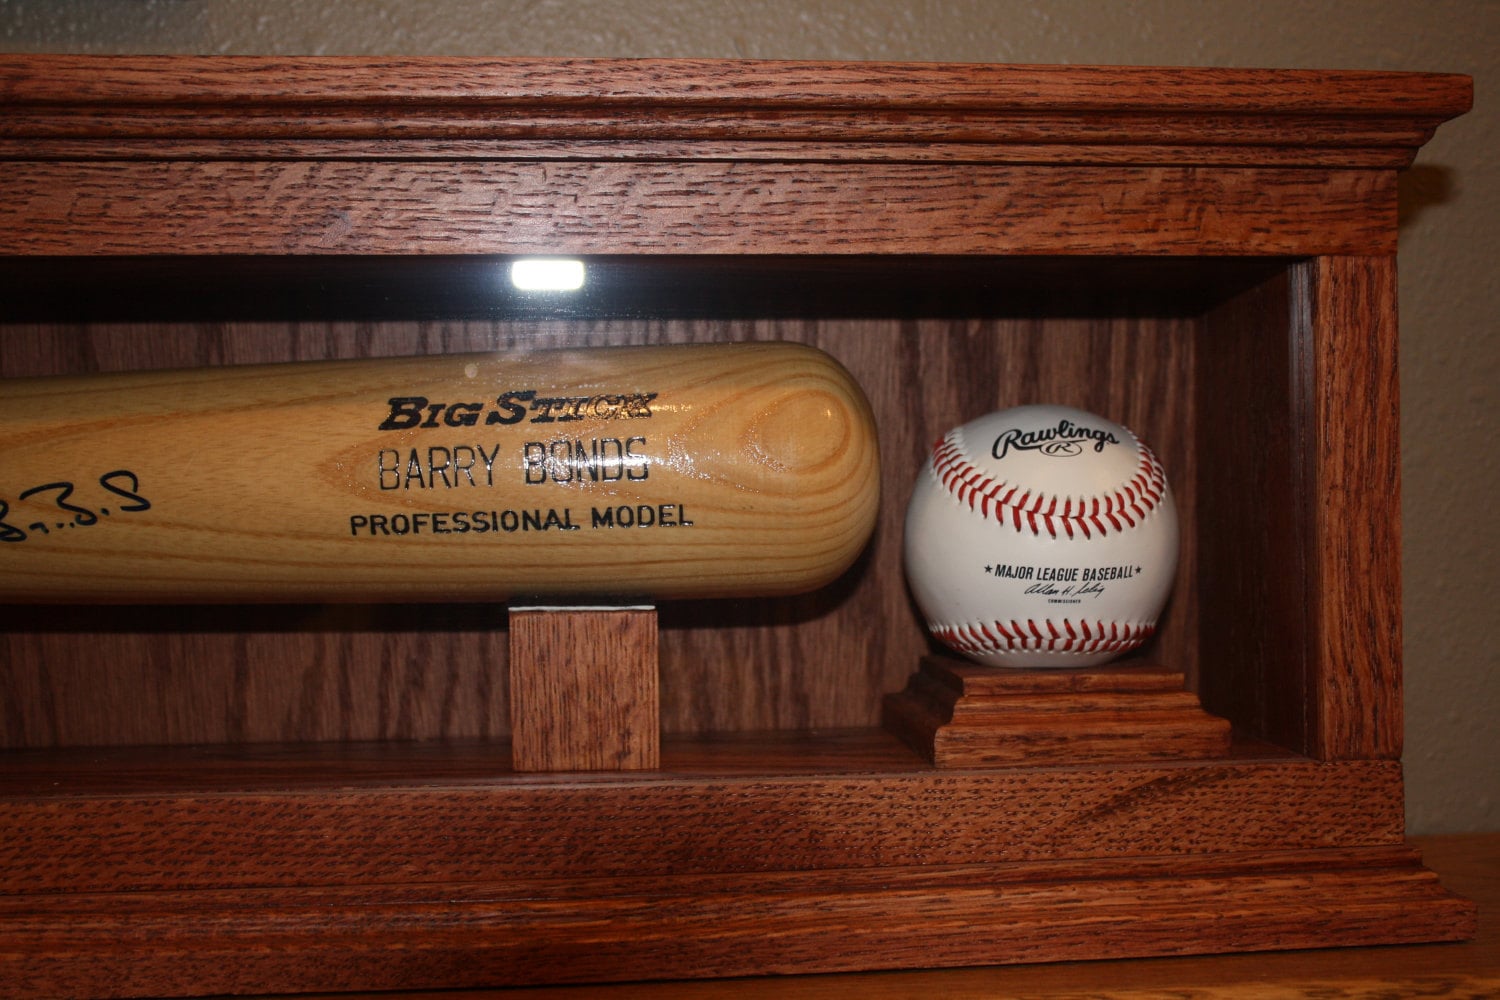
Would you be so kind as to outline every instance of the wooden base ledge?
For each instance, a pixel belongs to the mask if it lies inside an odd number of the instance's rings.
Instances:
[[[960,770],[925,766],[884,733],[867,731],[665,742],[661,770],[579,774],[506,772],[494,746],[371,748],[367,759],[339,748],[292,754],[231,748],[222,756],[168,749],[14,757],[0,774],[0,982],[6,999],[401,990],[941,967],[1467,939],[1476,930],[1473,905],[1447,892],[1402,841],[1400,764],[1391,761],[1321,763],[1241,746],[1226,760]]]
[[[0,899],[7,995],[18,998],[66,995],[125,996],[460,987],[931,967],[1451,940],[1474,933],[1473,907],[1448,893],[1404,846],[1338,852],[1314,851],[1232,861],[1145,860],[850,872],[652,878],[648,887],[628,878],[428,886],[160,893]]]
[[[886,697],[884,704],[884,727],[930,762],[945,768],[1051,761],[1064,763],[1221,758],[1229,752],[1231,733],[1228,721],[1205,712],[1179,672],[1149,665],[1035,670],[986,667],[946,657],[927,656],[904,690]]]

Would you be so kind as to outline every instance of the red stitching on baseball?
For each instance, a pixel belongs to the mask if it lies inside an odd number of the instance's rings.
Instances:
[[[1058,621],[1045,619],[1007,622],[998,621],[952,624],[930,624],[930,630],[943,642],[961,653],[977,655],[1023,652],[1050,652],[1084,654],[1124,652],[1138,648],[1155,634],[1155,623],[1144,624],[1096,621],[1063,619]]]
[[[1035,535],[1075,537],[1075,526],[1085,539],[1133,528],[1161,503],[1167,489],[1163,468],[1149,448],[1132,436],[1140,455],[1137,469],[1127,482],[1113,492],[1090,498],[1078,498],[1076,512],[1071,497],[1062,498],[1062,510],[1058,510],[1058,497],[1037,494],[984,473],[967,460],[957,441],[958,428],[933,444],[932,473],[951,495],[984,518],[1010,524],[1017,531],[1029,530]]]

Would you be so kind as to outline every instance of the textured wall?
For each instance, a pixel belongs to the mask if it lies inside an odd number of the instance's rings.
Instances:
[[[1500,828],[1500,759],[1494,735],[1500,708],[1500,660],[1489,631],[1496,618],[1500,468],[1494,388],[1500,379],[1496,264],[1500,242],[1500,140],[1488,90],[1500,67],[1500,4],[1490,0],[1286,0],[1145,0],[1119,5],[1090,0],[915,0],[905,3],[870,0],[741,0],[735,4],[710,0],[365,0],[355,3],[274,0],[0,0],[0,51],[336,54],[695,56],[1411,69],[1470,73],[1476,77],[1476,111],[1441,130],[1403,182],[1401,265],[1409,825],[1414,833]]]

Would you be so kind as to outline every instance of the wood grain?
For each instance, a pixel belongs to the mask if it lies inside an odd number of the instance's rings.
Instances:
[[[5,772],[0,867],[9,980],[41,994],[85,981],[100,992],[369,988],[670,976],[987,962],[1426,939],[1471,933],[1472,909],[1449,895],[1400,846],[1399,766],[1387,762],[1323,764],[1267,756],[1231,762],[936,772],[907,765],[872,771],[892,748],[867,736],[826,757],[820,740],[802,737],[729,748],[724,771],[715,740],[665,745],[662,771],[586,776],[485,773],[487,750],[417,752],[427,776],[398,787],[351,760],[350,783],[330,750],[315,768],[269,750],[194,768],[205,785],[186,793],[180,766],[193,752],[136,751],[68,781],[49,754]],[[318,949],[255,947],[297,937],[320,926]],[[1028,802],[1026,810],[986,808],[995,802]],[[1386,816],[1377,830],[1371,808],[1383,801]],[[1093,929],[1086,942],[1075,932],[1081,918]],[[226,960],[231,949],[263,960]]]
[[[1069,883],[1038,881],[1026,887],[916,878],[841,875],[836,882],[779,878],[735,884],[733,893],[669,880],[654,887],[650,900],[603,885],[584,898],[566,898],[567,916],[559,920],[557,898],[517,897],[482,886],[462,886],[463,900],[407,890],[401,905],[424,916],[419,926],[396,930],[375,915],[392,902],[391,894],[303,892],[283,897],[274,916],[254,905],[254,895],[216,894],[198,900],[192,921],[182,920],[185,900],[173,894],[138,897],[122,908],[89,897],[29,903],[31,927],[12,938],[22,950],[6,971],[18,999],[84,990],[100,995],[355,989],[604,981],[650,977],[736,976],[750,972],[829,971],[909,965],[944,966],[1115,957],[1155,952],[1238,951],[1263,947],[1271,924],[1276,945],[1403,943],[1448,932],[1464,921],[1463,908],[1428,874],[1378,853],[1362,869],[1264,872],[1249,892],[1244,874],[1179,872],[1151,877],[1116,871],[1076,872]],[[318,948],[293,951],[277,946],[289,937],[318,940]],[[1426,903],[1414,918],[1409,903],[1420,898]],[[1296,926],[1283,921],[1289,911],[1303,916]]]
[[[73,55],[11,55],[3,63],[3,94],[8,102],[49,105],[177,103],[231,107],[239,100],[322,105],[366,102],[377,106],[397,100],[471,98],[520,105],[546,97],[565,103],[625,108],[642,99],[677,105],[719,105],[754,110],[770,105],[834,104],[862,109],[883,106],[910,108],[998,106],[1046,110],[1157,110],[1167,108],[1232,112],[1363,114],[1400,111],[1451,116],[1461,111],[1470,80],[1463,76],[1375,71],[1031,66],[949,63],[868,63],[755,60],[666,60],[311,57],[97,57]]]
[[[1310,609],[1318,645],[1308,704],[1318,721],[1318,754],[1322,759],[1400,758],[1403,740],[1399,404],[1395,262],[1382,258],[1321,258],[1294,271],[1309,302],[1309,325],[1293,335],[1304,337],[1306,426],[1316,432],[1308,444],[1314,475],[1306,524],[1310,531]]]
[[[0,61],[0,96],[10,113],[0,125],[0,147],[16,157],[161,157],[160,140],[170,140],[195,158],[417,156],[591,158],[795,159],[932,158],[1027,162],[1280,163],[1290,166],[1404,166],[1440,122],[1469,108],[1473,90],[1466,77],[1399,73],[790,62],[785,61],[377,59],[121,59],[69,56],[9,56]]]
[[[6,545],[0,549],[0,599],[11,601],[495,601],[517,596],[712,597],[795,593],[820,588],[845,570],[868,540],[878,505],[879,457],[867,402],[846,373],[826,355],[796,344],[744,344],[473,355],[325,364],[232,367],[9,382],[0,387],[0,450]]]
[[[720,769],[715,740],[664,742],[661,771],[582,774],[517,774],[504,768],[504,752],[459,747],[461,770],[450,776],[442,754],[415,754],[422,768],[407,779],[341,781],[345,767],[337,755],[313,755],[322,765],[268,779],[252,767],[256,754],[225,762],[183,751],[164,757],[146,754],[160,769],[113,766],[125,784],[117,793],[92,782],[48,787],[50,767],[10,760],[0,827],[0,890],[20,894],[354,885],[396,881],[412,885],[524,879],[630,878],[1035,862],[1114,861],[1144,857],[1238,855],[1398,844],[1403,830],[1399,765],[1389,762],[1321,764],[1271,755],[1213,761],[933,770],[878,731],[858,735],[862,753],[824,757],[819,740],[804,734],[761,739],[759,767]],[[779,772],[778,760],[804,756],[815,763]],[[164,766],[173,760],[192,765],[180,778]],[[1025,808],[994,809],[994,802],[1027,803]]]
[[[1394,267],[1389,258],[1334,258],[1294,264],[1285,277],[1236,297],[1209,315],[1204,342],[1204,380],[1198,385],[1205,515],[1219,523],[1203,533],[1205,559],[1232,571],[1202,576],[1204,662],[1217,664],[1203,685],[1209,708],[1231,712],[1244,731],[1324,759],[1400,756],[1401,739],[1399,479]],[[1287,322],[1286,340],[1266,340],[1263,330]],[[1250,444],[1224,461],[1226,439]],[[1218,528],[1234,523],[1251,527],[1241,533]]]
[[[1000,996],[1040,1000],[1158,1000],[1165,996],[1196,1000],[1303,1000],[1310,995],[1349,1000],[1384,1000],[1415,997],[1485,998],[1500,994],[1500,922],[1485,918],[1472,942],[1420,946],[1371,947],[1161,959],[1056,963],[1016,966],[704,981],[636,983],[591,987],[590,992],[606,1000],[727,1000],[768,995],[809,1000],[861,997],[871,1000],[904,1000],[925,995],[965,1000],[987,1000]],[[1500,835],[1491,833],[1417,838],[1413,843],[1423,859],[1452,890],[1477,899],[1483,914],[1500,907],[1500,885],[1495,862],[1500,853]],[[471,1000],[547,1000],[577,991],[574,987],[470,992]],[[439,1000],[438,994],[423,991],[399,994],[406,1000]],[[368,994],[355,994],[357,1000],[373,1000]]]
[[[1180,672],[1141,666],[1047,670],[995,670],[945,657],[927,656],[902,691],[885,697],[883,719],[884,728],[940,768],[1047,762],[1062,763],[1225,757],[1230,751],[1229,721],[1205,713]]]
[[[1197,465],[1200,566],[1198,582],[1202,671],[1200,689],[1207,710],[1231,718],[1240,732],[1310,755],[1317,744],[1317,719],[1308,713],[1314,653],[1307,615],[1310,553],[1306,518],[1312,501],[1305,407],[1298,391],[1306,358],[1294,346],[1291,330],[1309,306],[1284,273],[1230,297],[1206,315],[1200,342],[1194,433]]]
[[[961,177],[920,164],[874,163],[495,161],[481,163],[330,161],[130,162],[16,162],[5,165],[9,197],[0,201],[0,227],[12,233],[9,252],[26,255],[223,254],[858,254],[863,253],[1184,255],[1394,253],[1395,172],[1265,168],[965,166]],[[913,210],[924,216],[919,230],[907,224]]]
[[[1399,844],[1399,769],[1391,763],[1329,764],[1251,756],[1230,764],[939,772],[887,761],[892,746],[865,736],[667,744],[661,772],[609,777],[506,775],[489,747],[270,749],[202,757],[200,751],[133,750],[63,768],[56,753],[15,758],[1,777],[4,904],[0,904],[7,979],[19,996],[452,986],[578,979],[963,964],[1422,939],[1469,934],[1473,911],[1444,891]],[[1388,803],[1387,832],[1369,827],[1371,804]],[[1044,810],[987,810],[994,801],[1048,803]],[[287,947],[317,927],[318,948]]]
[[[509,617],[509,661],[512,767],[517,771],[652,770],[660,765],[657,625],[655,608],[512,608]]]

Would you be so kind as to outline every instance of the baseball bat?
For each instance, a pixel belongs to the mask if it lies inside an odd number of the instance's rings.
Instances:
[[[754,343],[611,348],[284,364],[19,379],[0,382],[0,600],[8,602],[358,602],[561,599],[632,600],[786,594],[818,588],[846,570],[872,532],[878,499],[878,451],[869,405],[848,373],[828,355],[802,344]]]

